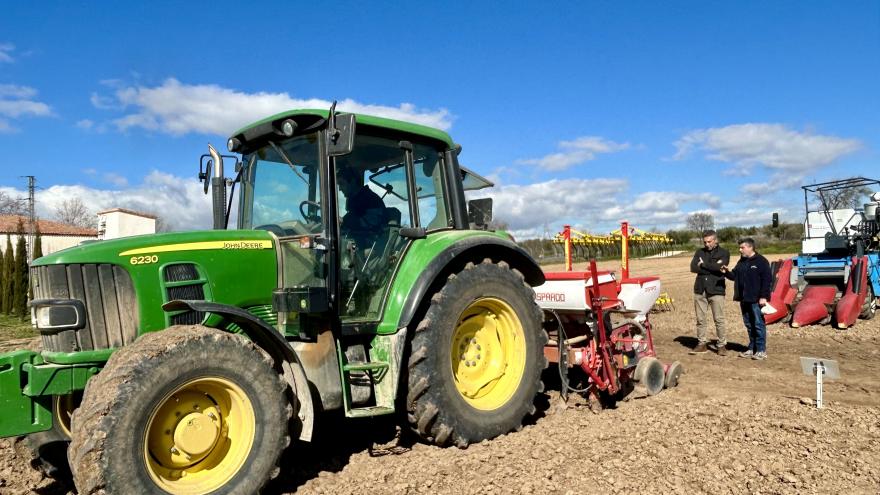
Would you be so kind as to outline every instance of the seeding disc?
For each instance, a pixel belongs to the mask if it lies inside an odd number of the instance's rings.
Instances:
[[[666,372],[665,383],[665,388],[672,388],[678,385],[680,375],[683,373],[683,367],[681,363],[676,361],[670,364]]]

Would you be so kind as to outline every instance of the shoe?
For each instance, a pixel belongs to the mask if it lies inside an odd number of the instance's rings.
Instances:
[[[752,350],[749,350],[739,353],[739,357],[744,358],[751,358],[755,355],[754,354]]]
[[[725,345],[721,345],[717,346],[717,354],[720,356],[726,356],[727,354],[727,350]]]
[[[708,347],[706,343],[699,343],[697,346],[690,351],[690,354],[698,354],[707,353],[708,351]]]
[[[753,360],[766,360],[767,356],[766,352],[756,352],[752,357]]]

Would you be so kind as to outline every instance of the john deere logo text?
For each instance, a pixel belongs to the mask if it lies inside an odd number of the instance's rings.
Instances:
[[[262,242],[235,241],[228,242],[223,242],[223,249],[261,249],[264,247]]]

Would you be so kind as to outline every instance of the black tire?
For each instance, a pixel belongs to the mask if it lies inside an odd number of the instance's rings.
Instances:
[[[64,481],[69,481],[71,476],[67,458],[67,451],[70,440],[58,429],[54,427],[49,430],[28,435],[23,439],[31,455],[31,466],[41,472],[48,477]]]
[[[634,379],[645,389],[646,393],[650,396],[658,394],[664,388],[665,380],[664,368],[661,362],[657,359],[653,357],[647,357],[639,360],[634,373]]]
[[[859,316],[860,318],[865,320],[869,320],[873,319],[876,313],[876,299],[873,292],[873,289],[869,286],[867,293],[866,302]]]
[[[79,405],[82,394],[78,392],[70,395],[53,397],[52,411],[53,415],[53,425],[51,429],[43,432],[34,433],[26,436],[24,442],[30,451],[32,456],[31,465],[42,472],[46,476],[67,483],[73,482],[67,456],[68,447],[70,442],[70,414]]]
[[[468,263],[461,272],[449,276],[444,285],[432,298],[428,310],[414,332],[408,364],[408,386],[407,405],[408,419],[414,431],[424,439],[441,446],[453,443],[460,447],[520,429],[526,416],[535,413],[534,397],[544,390],[540,372],[548,366],[542,350],[548,339],[542,327],[542,314],[534,299],[534,292],[519,271],[511,269],[505,262],[494,263],[488,259],[479,264]],[[458,390],[454,376],[452,357],[453,339],[467,334],[458,323],[465,316],[487,300],[503,301],[513,326],[521,325],[523,340],[523,358],[508,368],[518,370],[522,364],[522,374],[512,371],[495,383],[504,383],[515,388],[506,399],[501,395],[498,406],[490,409],[476,407]],[[484,370],[484,361],[478,365]],[[486,356],[490,353],[487,345]]]
[[[212,446],[193,455],[202,464],[232,458],[231,467],[216,468],[225,476],[208,480],[208,486],[195,489],[198,493],[225,494],[254,494],[278,473],[277,461],[289,443],[288,421],[292,413],[287,385],[273,367],[272,359],[242,336],[194,325],[172,327],[164,331],[146,334],[133,343],[114,353],[103,370],[88,382],[81,406],[74,412],[69,457],[76,487],[80,494],[179,493],[183,489],[178,484],[204,474],[194,472],[176,481],[163,479],[164,488],[155,477],[167,474],[159,459],[180,454],[177,433],[209,428],[215,432]],[[188,422],[180,420],[172,426],[175,435],[166,439],[172,429],[162,431],[161,420],[174,421],[182,416],[178,408],[185,409],[183,419],[200,416]],[[227,397],[211,391],[211,383],[222,383],[235,393]],[[242,418],[238,432],[243,442],[227,441],[226,433],[237,429],[235,418]],[[148,442],[161,440],[163,449],[147,448]],[[220,409],[223,404],[237,404],[240,409]],[[214,403],[218,414],[208,413]],[[168,441],[175,448],[163,450]],[[200,401],[208,405],[197,407]]]

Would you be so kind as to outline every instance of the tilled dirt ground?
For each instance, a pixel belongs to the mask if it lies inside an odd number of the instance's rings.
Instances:
[[[553,368],[546,373],[548,392],[538,398],[538,414],[523,430],[464,449],[434,447],[416,442],[409,434],[401,434],[391,419],[344,421],[336,417],[322,418],[315,443],[298,447],[287,455],[281,476],[270,489],[274,493],[536,493],[711,493],[715,495],[729,493],[880,493],[880,319],[859,322],[852,330],[838,331],[827,326],[793,329],[779,324],[769,327],[768,361],[760,362],[735,357],[748,341],[735,303],[728,301],[726,315],[732,353],[722,358],[713,353],[693,356],[687,352],[695,344],[691,290],[694,277],[688,271],[689,257],[633,261],[633,274],[661,276],[665,288],[675,300],[676,310],[652,315],[655,345],[663,361],[682,361],[686,371],[679,386],[653,397],[635,396],[612,409],[595,412],[578,396],[561,401]],[[0,494],[36,493],[49,494],[69,493],[66,485],[46,479],[29,467],[22,444],[3,439],[0,443]],[[825,384],[826,408],[817,411],[809,399],[815,396],[815,380],[801,373],[799,356],[813,356],[839,360],[842,378]]]

